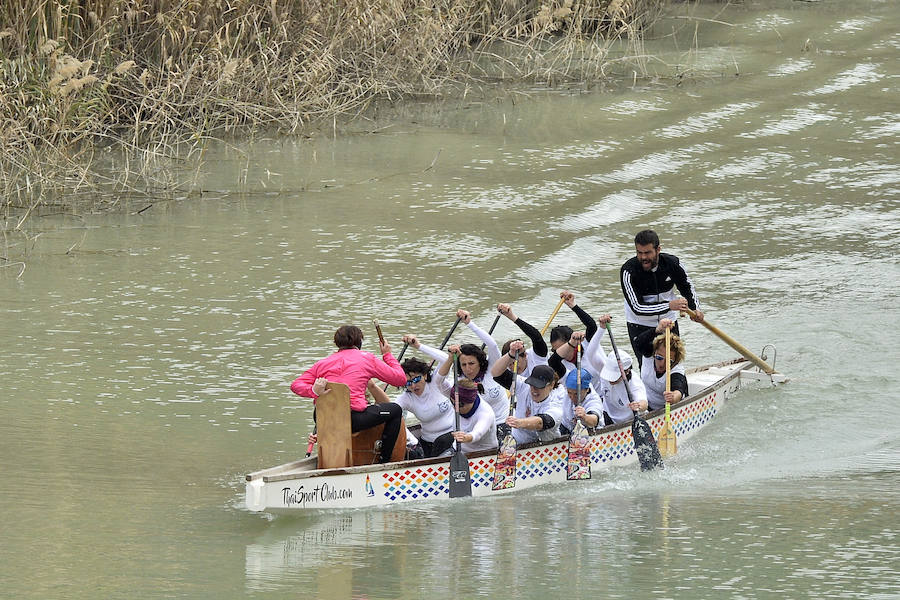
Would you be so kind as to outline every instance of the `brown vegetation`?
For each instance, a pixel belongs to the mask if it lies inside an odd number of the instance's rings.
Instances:
[[[607,41],[619,38],[640,39],[639,31],[656,17],[664,0],[292,0],[4,0],[0,6],[0,178],[6,231],[20,229],[29,217],[54,205],[68,209],[87,197],[94,203],[114,203],[124,193],[152,194],[174,186],[170,160],[189,158],[210,136],[239,135],[262,129],[297,135],[334,116],[357,113],[373,100],[419,94],[441,95],[455,84],[471,82],[592,80],[604,76]]]

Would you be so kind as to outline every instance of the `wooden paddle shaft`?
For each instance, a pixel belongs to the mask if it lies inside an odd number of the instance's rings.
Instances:
[[[705,319],[700,323],[716,335],[735,350],[758,367],[768,374],[775,373],[775,369],[769,365],[759,357],[735,340],[723,332],[714,325],[710,323]],[[689,308],[682,311],[693,317],[697,314]]]
[[[549,318],[544,326],[540,332],[542,336],[544,335],[551,324],[553,320],[558,313],[565,301],[562,297],[559,302]]]
[[[377,334],[382,345],[386,344],[385,343],[385,338],[384,338],[382,330],[377,320],[374,320],[373,322],[376,329]]]
[[[670,329],[666,327],[665,334],[665,392],[671,392],[670,353]]]

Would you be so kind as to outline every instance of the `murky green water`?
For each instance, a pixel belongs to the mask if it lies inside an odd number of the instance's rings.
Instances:
[[[24,274],[0,269],[0,441],[1,473],[0,595],[11,598],[190,597],[405,598],[498,596],[525,598],[890,598],[900,596],[898,529],[900,430],[891,330],[899,318],[900,273],[895,246],[900,227],[900,5],[885,1],[768,2],[708,5],[661,24],[646,49],[668,63],[649,64],[663,73],[702,68],[705,76],[624,86],[619,91],[519,96],[449,107],[405,105],[372,125],[379,134],[310,141],[274,140],[210,152],[203,197],[160,204],[137,214],[46,219]],[[755,351],[775,343],[778,368],[793,379],[785,388],[746,390],[660,474],[621,469],[582,483],[486,501],[463,501],[271,520],[242,510],[243,474],[304,453],[311,406],[288,390],[290,380],[329,349],[336,324],[379,319],[392,341],[411,331],[438,342],[463,306],[488,325],[495,302],[510,302],[525,319],[542,324],[563,288],[574,289],[586,311],[622,313],[617,269],[632,252],[631,237],[647,224],[661,232],[664,247],[686,260],[711,321]],[[702,327],[685,326],[690,365],[730,357],[732,352]],[[512,332],[501,322],[498,339]]]

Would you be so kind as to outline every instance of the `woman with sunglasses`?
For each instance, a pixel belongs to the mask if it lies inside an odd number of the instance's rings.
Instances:
[[[482,401],[478,389],[479,384],[467,379],[460,379],[455,389],[451,384],[449,391],[450,396],[454,401],[458,392],[459,402],[460,429],[452,433],[453,437],[460,445],[462,451],[467,454],[484,450],[493,450],[499,447],[495,433],[494,416],[493,411],[487,403]]]
[[[425,362],[416,358],[408,358],[401,364],[407,378],[405,388],[394,400],[403,410],[407,410],[415,415],[421,425],[419,440],[426,457],[435,457],[449,452],[453,441],[452,433],[455,422],[454,410],[450,400],[442,393],[436,382],[432,381],[431,370]]]
[[[667,402],[675,404],[688,395],[688,384],[683,363],[685,356],[685,346],[677,334],[670,334],[670,392],[666,392],[665,344],[665,330],[674,327],[674,321],[662,318],[655,329],[649,329],[639,334],[634,340],[634,345],[644,357],[654,359],[641,361],[641,379],[645,386],[650,410],[656,410],[664,407]]]

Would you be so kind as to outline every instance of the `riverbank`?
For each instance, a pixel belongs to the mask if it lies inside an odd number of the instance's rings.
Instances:
[[[541,4],[519,0],[492,1],[457,0],[439,6],[422,2],[274,3],[258,0],[236,4],[200,0],[188,3],[160,1],[139,10],[124,0],[109,0],[83,5],[54,0],[20,0],[0,7],[0,124],[0,176],[3,198],[2,231],[21,231],[32,217],[49,212],[95,211],[117,205],[126,197],[157,197],[190,188],[191,174],[208,140],[266,132],[307,136],[322,126],[358,115],[374,102],[424,96],[434,98],[500,82],[536,82],[595,81],[606,77],[608,48],[619,39],[639,44],[641,32],[656,20],[666,0],[564,0]]]

